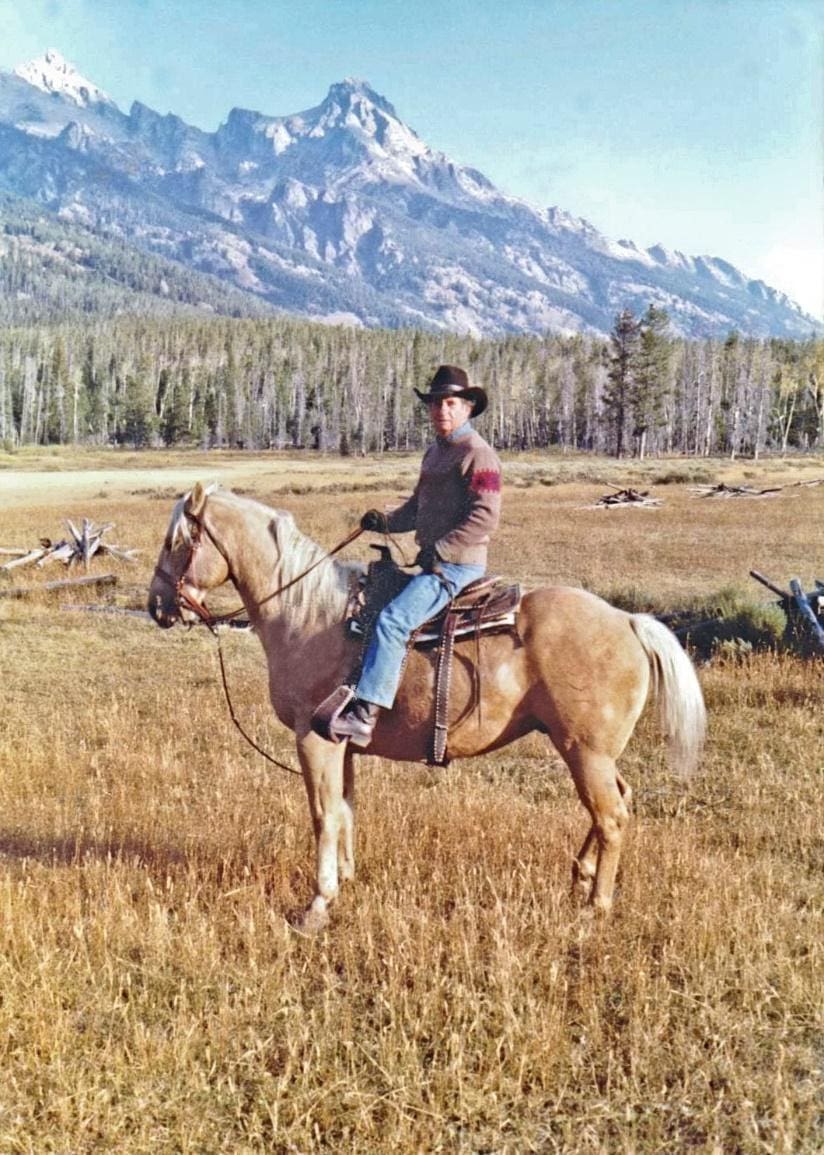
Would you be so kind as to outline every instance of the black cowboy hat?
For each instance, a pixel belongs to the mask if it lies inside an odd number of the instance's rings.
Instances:
[[[414,390],[419,399],[427,403],[451,396],[463,397],[472,402],[474,406],[472,416],[478,416],[487,408],[488,400],[485,390],[478,386],[471,386],[466,372],[462,368],[449,365],[440,365],[429,385],[427,394],[416,389]]]

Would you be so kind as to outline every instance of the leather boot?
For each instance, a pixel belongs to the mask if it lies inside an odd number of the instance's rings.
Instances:
[[[359,699],[354,699],[338,717],[333,720],[329,728],[332,740],[340,742],[348,739],[355,746],[363,748],[370,744],[375,726],[381,709],[378,705]]]

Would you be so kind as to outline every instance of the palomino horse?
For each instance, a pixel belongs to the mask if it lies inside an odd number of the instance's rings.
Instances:
[[[547,734],[567,765],[592,824],[573,866],[574,887],[599,911],[610,910],[631,792],[615,767],[653,687],[657,690],[660,721],[669,738],[671,761],[685,772],[695,763],[703,741],[706,711],[694,667],[673,634],[651,616],[622,612],[582,589],[549,586],[524,595],[515,632],[486,635],[480,645],[480,679],[473,673],[475,642],[456,649],[451,692],[449,752],[452,759],[491,752],[534,730]],[[190,605],[202,606],[205,593],[231,580],[267,653],[270,699],[279,720],[294,731],[317,842],[316,893],[303,919],[305,930],[323,926],[342,879],[354,877],[354,749],[324,740],[310,729],[312,710],[346,679],[357,657],[357,643],[346,638],[342,623],[351,583],[364,567],[327,558],[321,548],[298,530],[291,514],[217,488],[198,485],[176,504],[149,591],[149,612],[161,627],[198,620]],[[434,654],[412,650],[394,709],[382,712],[368,753],[399,760],[425,761],[431,743]],[[272,594],[312,567],[311,572],[281,593]],[[479,681],[483,708],[476,709]]]

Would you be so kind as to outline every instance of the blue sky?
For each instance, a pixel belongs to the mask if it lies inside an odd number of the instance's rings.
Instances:
[[[8,70],[55,47],[127,111],[133,98],[213,131],[234,105],[283,116],[321,102],[330,84],[349,75],[366,79],[394,104],[399,114],[429,145],[481,170],[503,190],[540,206],[556,205],[586,218],[610,237],[722,257],[784,291],[821,317],[824,281],[824,0],[449,0],[195,0],[0,0],[0,68]]]

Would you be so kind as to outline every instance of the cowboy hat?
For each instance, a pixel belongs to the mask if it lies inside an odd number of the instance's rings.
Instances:
[[[488,400],[485,390],[478,386],[470,386],[467,374],[461,367],[441,364],[428,386],[429,390],[426,394],[415,388],[415,392],[419,399],[426,403],[452,396],[463,397],[473,403],[473,416],[478,416],[487,408]]]

